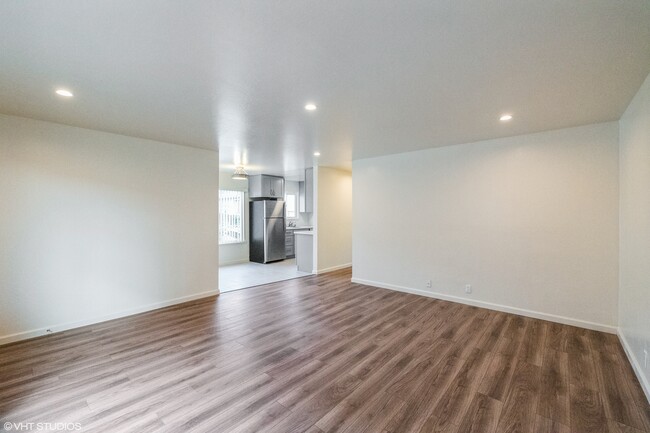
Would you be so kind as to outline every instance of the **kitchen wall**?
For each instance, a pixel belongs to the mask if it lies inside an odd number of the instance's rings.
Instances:
[[[620,335],[629,356],[645,389],[646,395],[650,400],[650,358],[646,367],[644,350],[650,351],[650,77],[649,75],[620,120],[620,280],[619,309]]]
[[[217,228],[218,153],[210,151],[9,116],[0,116],[0,343],[43,334],[47,328],[56,331],[130,314],[216,293],[218,289],[218,237]]]
[[[618,323],[618,124],[613,122],[361,160],[353,161],[353,281],[447,299],[614,332]],[[464,293],[468,283],[473,293]]]
[[[222,170],[219,174],[219,188],[223,190],[245,191],[245,204],[244,208],[245,216],[245,242],[241,243],[219,245],[219,265],[225,265],[248,262],[249,260],[249,209],[248,180],[232,180],[232,171]],[[219,224],[217,219],[214,224]]]
[[[352,262],[352,174],[348,171],[326,167],[314,167],[314,228],[315,232],[314,243],[314,264],[316,272],[321,273],[350,266]]]
[[[298,212],[298,218],[290,221],[295,222],[297,227],[313,226],[312,213],[304,213]],[[297,198],[297,205],[299,209],[299,182],[295,181],[285,181],[285,196],[288,194],[295,194]]]

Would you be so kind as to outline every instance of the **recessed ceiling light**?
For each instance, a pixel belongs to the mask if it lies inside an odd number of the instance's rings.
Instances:
[[[73,93],[68,90],[64,89],[57,89],[55,93],[61,96],[68,97],[72,97],[74,96]]]
[[[313,155],[317,157],[321,155],[320,152],[317,151],[316,153],[315,151]]]
[[[505,122],[512,120],[513,116],[510,114],[505,114],[500,117],[500,121]]]
[[[309,103],[305,105],[305,109],[308,111],[313,111],[317,109],[317,107],[316,105],[312,103]]]

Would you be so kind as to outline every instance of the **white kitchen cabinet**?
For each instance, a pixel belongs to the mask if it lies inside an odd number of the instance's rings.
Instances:
[[[295,254],[298,271],[312,273],[313,269],[313,231],[294,231],[295,241]]]

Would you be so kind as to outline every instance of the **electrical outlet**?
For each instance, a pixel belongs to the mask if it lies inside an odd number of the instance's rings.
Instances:
[[[468,283],[465,287],[465,293],[469,293],[468,294],[472,293],[472,286],[469,284]]]
[[[432,286],[432,282],[431,280],[427,280],[426,282],[426,286],[427,288],[431,288]]]

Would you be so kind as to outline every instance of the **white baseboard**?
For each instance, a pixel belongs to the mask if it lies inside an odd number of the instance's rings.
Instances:
[[[353,277],[351,281],[355,283],[408,293],[454,302],[470,305],[503,312],[515,314],[548,321],[599,331],[616,334],[618,329],[617,327],[551,314],[498,304],[475,300],[434,292],[427,291],[362,279]]]
[[[348,264],[344,264],[326,268],[315,270],[311,272],[314,274],[320,274],[325,273],[352,267],[352,263],[346,263]]]
[[[644,392],[649,403],[650,401],[650,383],[647,377],[643,374],[643,370],[639,361],[632,350],[623,333],[620,327],[617,333],[629,361],[632,366],[635,373]]]
[[[54,325],[22,332],[0,336],[0,346],[9,343],[24,340],[49,334],[86,326],[141,313],[151,311],[169,306],[220,294],[219,290],[213,290],[177,298],[131,309],[103,316],[80,321]]]

